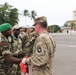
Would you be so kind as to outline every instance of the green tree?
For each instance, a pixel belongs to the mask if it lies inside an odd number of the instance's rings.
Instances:
[[[32,10],[31,13],[30,17],[32,17],[30,18],[34,20],[36,18],[37,14],[35,10]]]
[[[18,15],[19,15],[18,10],[17,8],[12,8],[13,6],[9,5],[6,1],[4,4],[0,4],[0,24],[5,23],[7,22],[10,23],[11,25],[14,25],[16,21],[18,21]],[[13,15],[11,16],[11,15]],[[14,19],[12,20],[12,19]],[[15,13],[15,14],[14,14]],[[13,16],[13,17],[12,17]],[[14,20],[14,21],[13,21]]]
[[[68,23],[67,25],[65,22],[64,27],[68,27]]]
[[[8,22],[5,20],[8,20],[9,16],[8,17],[10,10],[11,6],[6,2],[5,4],[1,5],[0,6],[0,24],[5,23],[3,22]]]
[[[51,25],[50,28],[52,33],[56,33],[56,32],[60,31],[61,28],[57,25]]]
[[[27,15],[29,17],[30,14],[28,10],[26,9],[25,9],[23,14],[26,18]]]
[[[11,9],[9,17],[11,20],[9,20],[9,24],[10,22],[12,25],[16,25],[14,24],[19,21],[18,16],[19,16],[18,9],[16,8],[12,8],[14,9]]]
[[[74,30],[76,25],[74,24],[76,23],[71,23],[71,29],[73,29]]]

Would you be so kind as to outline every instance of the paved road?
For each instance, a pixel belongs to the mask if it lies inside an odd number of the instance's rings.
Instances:
[[[52,34],[52,35],[54,38],[57,44],[57,48],[55,53],[54,62],[54,75],[76,75],[76,34]]]

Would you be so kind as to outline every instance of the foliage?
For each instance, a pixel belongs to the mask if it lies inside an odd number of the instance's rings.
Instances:
[[[68,23],[67,25],[65,22],[64,27],[68,27]]]
[[[35,11],[33,9],[30,13],[26,8],[23,13],[23,16],[25,16],[25,24],[26,22],[26,17],[28,17],[34,20],[37,15]]]
[[[34,20],[37,15],[36,11],[34,10],[32,10],[31,13],[30,17],[32,17],[30,18]]]
[[[28,10],[26,9],[25,9],[23,14],[26,18],[27,15],[29,17],[30,14]]]
[[[16,8],[12,8],[14,9],[11,9],[9,17],[11,18],[10,23],[11,23],[13,24],[11,25],[15,25],[16,21],[17,23],[19,19],[18,18],[19,12],[18,14],[18,9]],[[12,22],[13,22],[14,23],[12,23]]]
[[[75,25],[76,27],[75,23],[71,23],[71,29],[75,29]]]
[[[18,23],[19,20],[18,17],[20,14],[19,12],[18,14],[18,9],[17,8],[13,8],[13,6],[9,5],[6,1],[4,4],[0,4],[0,24],[5,23],[10,23],[12,26],[16,24],[14,23]],[[36,11],[32,10],[30,13],[27,9],[25,9],[22,15],[26,17],[24,18],[28,17],[34,20],[37,15]]]
[[[0,3],[0,24],[4,23],[8,23],[7,22],[11,24],[12,25],[14,25],[16,21],[17,23],[18,19],[18,14],[19,16],[18,9],[17,8],[13,8],[13,6],[9,5],[7,2],[1,5]]]
[[[56,32],[60,31],[60,27],[57,25],[52,25],[50,26],[49,27],[49,28],[52,33],[56,33]]]

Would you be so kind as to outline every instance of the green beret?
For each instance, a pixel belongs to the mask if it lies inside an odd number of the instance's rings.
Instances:
[[[11,25],[8,23],[2,23],[4,24],[0,25],[0,32],[4,32],[10,29],[11,29]]]

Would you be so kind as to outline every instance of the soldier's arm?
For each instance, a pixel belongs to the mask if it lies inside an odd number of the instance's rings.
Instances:
[[[13,63],[18,63],[22,60],[20,59],[13,57],[11,52],[8,47],[8,44],[5,43],[5,41],[1,42],[0,41],[0,46],[1,54],[5,61],[6,59],[6,62]],[[1,49],[1,47],[2,47],[2,48]]]
[[[35,49],[33,55],[27,59],[30,59],[25,61],[25,62],[29,64],[31,64],[35,66],[40,66],[48,63],[49,61],[49,50],[48,50],[45,42],[42,38],[38,38],[40,39],[37,39],[37,43],[34,44],[36,45],[34,49]]]
[[[10,63],[16,63],[16,64],[20,63],[22,59],[19,59],[14,57],[9,54],[6,54],[4,57],[5,60]]]

